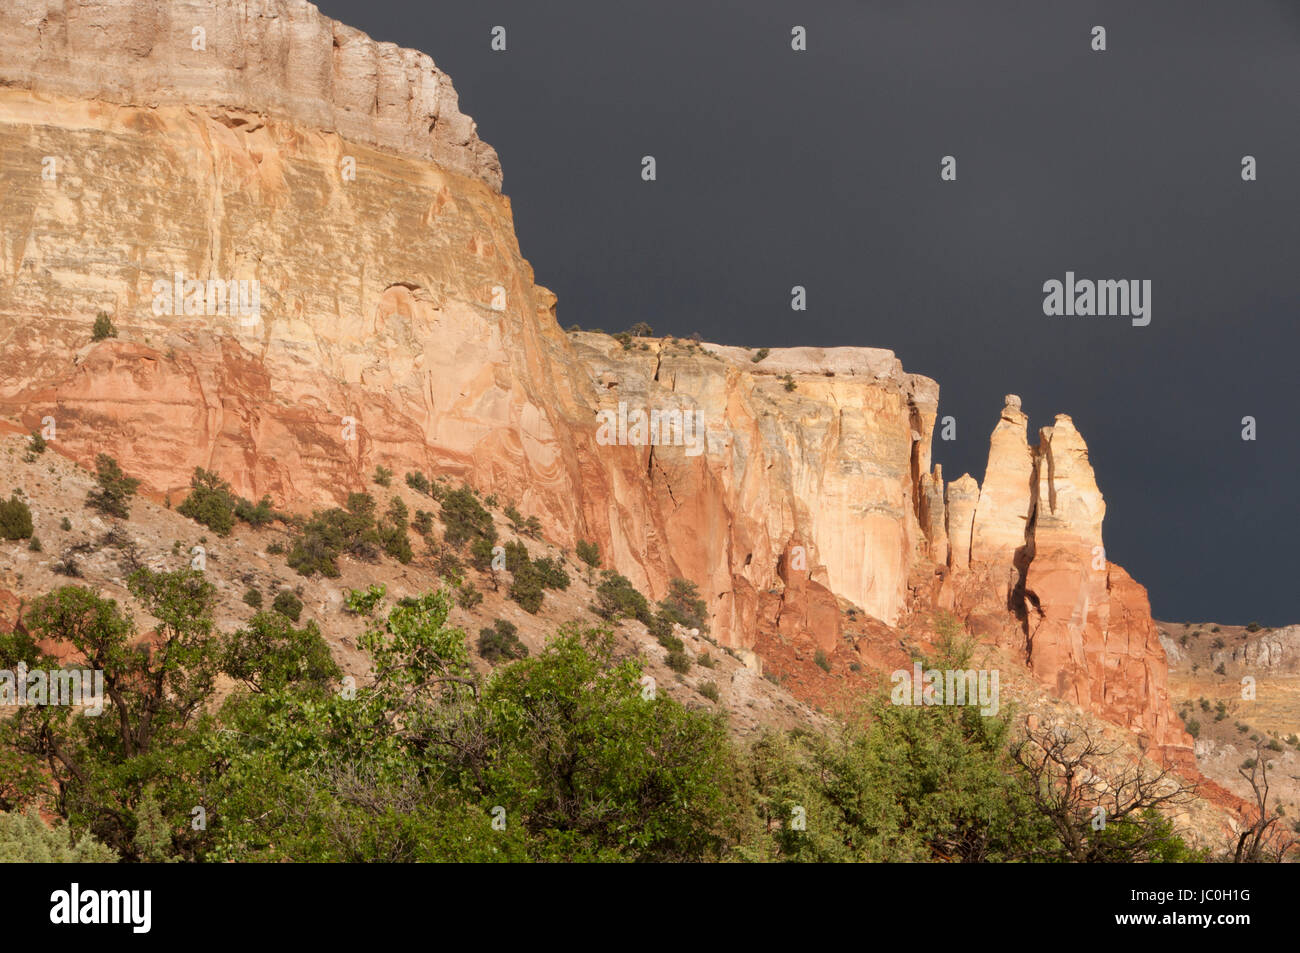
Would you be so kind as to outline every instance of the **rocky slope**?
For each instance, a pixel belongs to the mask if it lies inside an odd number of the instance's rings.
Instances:
[[[967,475],[948,485],[929,457],[939,386],[905,370],[891,352],[865,348],[775,350],[758,362],[748,349],[561,332],[555,320],[556,297],[537,283],[518,246],[495,158],[457,108],[450,82],[424,55],[371,41],[298,0],[158,4],[141,0],[17,0],[0,11],[0,410],[15,429],[57,428],[51,447],[83,465],[108,451],[158,499],[183,494],[195,465],[219,471],[243,495],[302,510],[362,488],[376,465],[448,475],[517,502],[559,547],[594,538],[613,565],[656,599],[675,575],[696,580],[709,603],[712,630],[724,645],[751,650],[772,634],[833,650],[844,637],[842,602],[891,627],[941,607],[1008,651],[1055,693],[1130,730],[1167,758],[1188,759],[1190,741],[1168,707],[1164,658],[1143,589],[1098,553],[1104,508],[1081,437],[1066,416],[1029,445],[1018,401],[1009,399],[995,430],[983,486]],[[703,442],[606,439],[599,411],[688,415],[701,423]],[[190,281],[258,281],[261,307],[255,316],[213,312],[199,287],[184,308],[158,304],[177,274]],[[98,311],[110,314],[119,337],[92,343],[89,331]],[[204,26],[206,50],[194,50],[194,26]]]
[[[1241,771],[1249,758],[1269,762],[1268,780],[1271,802],[1280,805],[1289,819],[1300,809],[1300,644],[1300,625],[1270,630],[1254,624],[1247,626],[1212,623],[1156,623],[1169,663],[1170,698],[1194,738],[1197,765],[1204,775],[1238,796],[1253,802],[1254,793]]]
[[[42,546],[34,552],[27,540],[0,540],[0,631],[7,631],[16,621],[23,601],[66,584],[82,585],[119,602],[146,632],[155,621],[127,589],[126,577],[141,564],[161,573],[190,567],[193,547],[204,548],[206,580],[216,587],[213,622],[218,630],[229,633],[247,624],[256,610],[243,599],[251,589],[260,593],[267,608],[282,589],[294,592],[304,602],[300,623],[317,622],[342,670],[364,684],[370,674],[370,658],[358,646],[369,619],[346,610],[345,593],[377,585],[385,587],[384,611],[400,599],[447,586],[435,554],[426,541],[412,534],[415,559],[407,566],[388,559],[371,562],[343,557],[340,578],[302,577],[266,548],[290,543],[290,535],[279,522],[257,530],[241,524],[229,537],[219,537],[203,526],[151,501],[133,501],[129,520],[104,518],[82,505],[95,475],[49,451],[31,460],[25,459],[26,438],[0,434],[0,471],[22,491],[33,512],[34,534]],[[720,646],[707,634],[676,628],[691,667],[680,675],[667,665],[667,651],[637,620],[625,619],[613,625],[620,655],[639,654],[658,689],[691,708],[727,711],[730,730],[741,738],[766,728],[825,727],[828,720],[763,674],[761,663]],[[499,510],[492,511],[501,538],[522,542],[534,558],[550,557],[564,566],[572,582],[565,591],[548,590],[539,613],[531,615],[506,596],[507,582],[493,589],[490,574],[466,570],[467,581],[481,591],[483,601],[474,606],[454,605],[448,621],[463,630],[473,651],[480,629],[503,619],[517,626],[519,638],[534,656],[559,627],[574,620],[585,627],[603,623],[590,609],[599,574],[556,547],[515,533]],[[411,510],[432,505],[429,499],[402,485],[387,489],[368,487],[379,496],[399,495]],[[474,650],[473,663],[483,673],[492,667]],[[59,645],[42,645],[44,650],[60,655]],[[706,697],[711,684],[717,691],[717,700]]]

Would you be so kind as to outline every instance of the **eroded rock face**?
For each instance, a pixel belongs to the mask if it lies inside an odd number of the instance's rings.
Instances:
[[[1221,661],[1237,663],[1270,671],[1292,673],[1300,670],[1300,625],[1293,625],[1250,636],[1248,641],[1230,648],[1216,651],[1213,657],[1215,664]]]
[[[1034,456],[1026,437],[1027,416],[1021,411],[1019,397],[1009,394],[991,439],[989,460],[974,517],[970,553],[971,563],[1004,564],[1014,562],[1015,554],[1026,544],[1026,528],[1033,502]]]
[[[904,371],[892,353],[876,349],[776,350],[760,369],[744,349],[664,347],[628,353],[606,336],[562,334],[554,320],[554,295],[537,285],[516,244],[508,200],[478,180],[272,119],[237,123],[228,111],[161,106],[149,109],[32,96],[12,89],[0,91],[0,172],[6,183],[3,246],[16,252],[0,261],[0,409],[30,429],[53,417],[58,450],[85,464],[107,451],[156,494],[182,499],[195,466],[218,470],[241,495],[299,508],[338,502],[347,491],[367,489],[375,465],[461,477],[539,517],[548,536],[564,544],[594,538],[614,566],[657,599],[674,575],[694,579],[710,603],[715,634],[729,644],[748,647],[764,595],[785,600],[778,564],[791,545],[804,546],[800,584],[779,613],[787,627],[800,618],[824,641],[839,635],[833,590],[892,623],[903,609],[905,573],[925,540],[915,516],[915,472],[927,463],[938,385]],[[596,410],[621,396],[647,412],[687,402],[704,416],[713,446],[696,455],[683,448],[599,444]],[[262,310],[254,323],[232,314],[156,314],[154,282],[189,277],[258,280]],[[97,311],[110,313],[120,337],[91,344],[89,328]],[[358,157],[356,181],[344,181],[336,170],[344,149]],[[53,182],[39,176],[45,155],[64,157]],[[777,373],[798,375],[798,389],[788,392]],[[622,382],[614,391],[600,377],[607,372]]]
[[[689,579],[709,580],[711,593],[742,602],[780,583],[782,556],[814,585],[843,596],[877,617],[893,623],[904,607],[906,575],[923,540],[914,510],[913,453],[920,433],[932,427],[938,389],[932,380],[905,373],[892,352],[871,348],[781,349],[756,365],[749,350],[707,345],[693,351],[646,342],[648,350],[626,349],[605,334],[574,334],[577,362],[588,371],[602,410],[629,413],[674,410],[698,415],[705,432],[694,456],[686,446],[663,445],[638,448],[642,474],[651,478],[664,541]],[[796,390],[788,391],[778,375],[799,374]]]
[[[321,14],[317,7],[302,0],[6,0],[0,7],[0,54],[5,82],[37,93],[127,105],[239,106],[247,111],[337,133],[348,140],[413,157],[433,159],[446,168],[481,179],[499,190],[502,170],[495,152],[477,137],[475,123],[460,111],[451,79],[425,54],[378,41]]]
[[[1016,398],[1009,398],[991,438],[989,467],[976,507],[970,562],[963,565],[954,544],[953,574],[945,583],[941,604],[954,607],[977,632],[1023,650],[1026,662],[1037,678],[1060,696],[1137,732],[1175,761],[1189,762],[1190,741],[1169,706],[1166,661],[1144,588],[1105,556],[1101,534],[1105,509],[1083,438],[1068,416],[1058,415],[1053,426],[1041,429],[1037,446],[1030,446],[1025,438],[1026,419]],[[964,478],[948,488],[950,530],[967,518],[972,482]],[[1017,499],[1016,485],[1025,488]]]
[[[973,524],[980,491],[979,483],[968,474],[963,474],[959,479],[948,484],[946,495],[946,526],[950,549],[949,565],[955,569],[969,568]]]
[[[180,500],[196,465],[218,471],[242,495],[297,509],[340,502],[348,491],[368,489],[376,465],[461,478],[540,519],[546,536],[563,545],[595,539],[610,565],[656,599],[675,575],[698,582],[715,636],[731,647],[753,648],[758,632],[831,650],[841,638],[840,598],[893,626],[930,587],[980,635],[1018,647],[1037,676],[1060,693],[1164,744],[1181,744],[1164,696],[1164,661],[1142,589],[1109,562],[1093,567],[1104,510],[1080,435],[1063,416],[1030,447],[1018,398],[1009,398],[994,433],[983,487],[968,475],[946,486],[930,455],[939,386],[905,370],[890,351],[868,348],[779,348],[757,363],[749,349],[561,333],[553,294],[537,285],[518,247],[495,156],[457,109],[450,83],[425,56],[372,41],[295,0],[188,2],[15,0],[0,8],[0,415],[33,430],[54,418],[54,449],[86,465],[107,451],[150,492]],[[258,281],[258,316],[158,308],[157,283],[181,279]],[[600,412],[672,415],[700,422],[697,440],[602,439]],[[92,344],[89,330],[98,311],[109,313],[120,336]],[[191,49],[192,26],[205,26],[207,51]]]

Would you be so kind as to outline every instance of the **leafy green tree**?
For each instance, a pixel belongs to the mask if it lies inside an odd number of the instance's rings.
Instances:
[[[497,618],[492,627],[482,627],[477,644],[480,655],[486,660],[493,663],[504,660],[524,658],[529,654],[527,648],[519,639],[517,626],[507,620]]]
[[[285,617],[291,621],[297,622],[303,607],[303,602],[295,593],[287,589],[281,589],[273,600],[272,607],[273,611]]]
[[[612,621],[622,618],[635,618],[650,626],[652,619],[649,603],[645,596],[638,592],[627,578],[610,570],[602,571],[601,581],[597,588],[594,611],[604,619]]]
[[[191,479],[191,492],[178,508],[177,512],[211,529],[220,536],[228,536],[235,524],[236,499],[228,482],[224,481],[217,473],[197,467]]]
[[[508,592],[509,598],[519,604],[523,609],[531,614],[535,614],[540,610],[545,595],[541,576],[531,562],[524,562],[519,564],[513,575],[512,581]]]
[[[236,500],[234,508],[234,514],[236,518],[256,528],[260,528],[270,524],[276,516],[270,495],[265,495],[255,504],[241,497]]]
[[[141,480],[125,475],[114,458],[101,452],[96,458],[96,481],[99,488],[90,490],[87,495],[86,506],[93,508],[107,515],[125,519],[129,517],[129,500],[134,497]]]
[[[497,536],[491,515],[480,503],[469,487],[464,486],[457,490],[448,491],[443,497],[440,506],[440,516],[445,528],[444,539],[448,545],[459,549],[476,538],[483,538],[494,544]]]
[[[533,565],[539,577],[540,582],[543,588],[563,591],[569,587],[571,581],[569,576],[557,561],[549,557],[544,557],[533,561]]]
[[[149,639],[138,638],[133,621],[112,601],[81,587],[65,586],[37,599],[21,622],[28,637],[67,645],[74,667],[101,671],[107,704],[101,717],[85,717],[64,706],[20,708],[0,733],[14,749],[35,756],[48,765],[60,812],[77,830],[87,830],[126,858],[139,858],[135,838],[138,821],[136,811],[145,788],[152,783],[167,816],[189,811],[194,796],[185,779],[202,763],[193,746],[197,726],[204,720],[203,707],[212,696],[219,667],[220,641],[211,629],[214,588],[198,571],[159,573],[140,568],[128,578],[128,588],[154,621]]]
[[[688,629],[695,628],[703,633],[708,631],[707,620],[707,607],[705,601],[699,597],[697,585],[683,578],[674,578],[670,580],[668,595],[658,603],[659,614],[669,621]]]
[[[472,583],[464,583],[458,588],[457,595],[457,604],[464,609],[472,609],[483,602],[483,596]]]
[[[413,554],[408,535],[409,515],[407,507],[400,497],[394,495],[391,500],[384,519],[378,526],[379,537],[386,553],[404,564],[410,563],[413,558]]]
[[[167,824],[152,787],[146,787],[135,809],[136,830],[134,840],[135,853],[145,862],[161,863],[174,859],[171,851],[174,834]]]
[[[386,587],[382,584],[372,584],[364,590],[346,590],[345,599],[345,608],[349,613],[370,616],[386,595]]]
[[[513,540],[507,542],[504,547],[505,563],[507,571],[518,574],[521,570],[527,571],[525,567],[531,567],[531,560],[526,546],[521,542]]]
[[[593,568],[598,568],[601,563],[601,557],[598,544],[594,541],[578,540],[576,547],[576,553],[579,558]]]
[[[691,662],[689,657],[684,650],[670,650],[666,658],[666,664],[673,671],[679,674],[685,674],[689,672],[691,667]]]
[[[710,715],[689,711],[665,696],[646,698],[640,685],[641,665],[637,658],[618,659],[610,630],[563,627],[540,655],[498,670],[485,689],[481,713],[496,753],[484,772],[484,786],[528,834],[527,850],[532,859],[550,861],[602,860],[695,861],[719,858],[724,845],[723,824],[730,810],[724,786],[729,764],[725,724]]]
[[[484,537],[476,537],[471,546],[471,565],[481,571],[487,571],[491,568],[491,564],[494,556],[494,542]]]
[[[26,539],[33,538],[33,524],[31,511],[27,503],[14,494],[8,501],[0,500],[0,538],[9,540]]]
[[[329,578],[337,578],[340,573],[336,560],[345,553],[366,561],[375,561],[382,538],[375,524],[374,501],[368,494],[354,493],[349,495],[346,507],[315,511],[291,546],[287,559],[288,564],[302,575],[309,576],[319,573]]]
[[[222,670],[252,691],[266,694],[284,690],[292,684],[309,684],[322,693],[342,677],[315,622],[308,622],[304,628],[296,628],[289,617],[275,612],[256,614],[245,627],[226,637],[222,650]]]
[[[323,691],[301,681],[270,692],[233,697],[221,714],[229,730],[218,735],[213,754],[221,773],[212,781],[211,800],[224,806],[216,830],[212,859],[331,861],[489,860],[512,856],[513,830],[502,836],[491,830],[489,812],[457,782],[460,761],[484,756],[473,736],[462,729],[478,691],[462,631],[446,626],[450,602],[444,592],[399,601],[384,619],[372,621],[360,643],[373,659],[373,679],[350,695]]]

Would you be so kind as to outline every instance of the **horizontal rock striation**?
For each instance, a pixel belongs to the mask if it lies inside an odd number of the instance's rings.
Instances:
[[[474,121],[459,111],[458,98],[450,80],[426,54],[377,41],[326,16],[303,0],[6,0],[0,7],[0,83],[37,93],[134,106],[227,106],[335,133],[351,141],[412,157],[428,159],[501,189],[501,166],[494,150],[478,138]]]

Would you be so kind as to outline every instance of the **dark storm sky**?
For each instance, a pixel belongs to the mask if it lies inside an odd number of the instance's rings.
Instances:
[[[658,332],[751,346],[860,345],[892,348],[909,369],[941,383],[940,415],[956,416],[958,440],[933,447],[949,480],[967,471],[982,480],[990,435],[1005,393],[1021,394],[1033,436],[1059,412],[1070,413],[1087,441],[1107,504],[1106,553],[1148,587],[1157,619],[1283,624],[1300,621],[1296,589],[1300,442],[1296,417],[1300,261],[1300,5],[1292,0],[1071,2],[677,0],[637,3],[586,0],[318,0],[322,11],[382,39],[424,50],[453,77],[464,109],[501,156],[523,252],[559,299],[560,322],[617,331],[644,320]],[[1141,328],[1120,317],[1045,317],[1042,285],[1071,269],[1080,277],[1151,279],[1152,322]],[[808,311],[793,314],[788,299],[793,284],[808,288]],[[790,28],[808,28],[808,52],[790,51]],[[640,159],[656,156],[659,181],[641,182]],[[943,155],[957,157],[957,182],[938,177]],[[1090,50],[1092,26],[1107,27],[1107,52]],[[490,50],[491,28],[507,28],[508,52]],[[1241,158],[1258,159],[1259,180],[1242,182]],[[1258,419],[1258,440],[1240,439],[1245,415]]]

